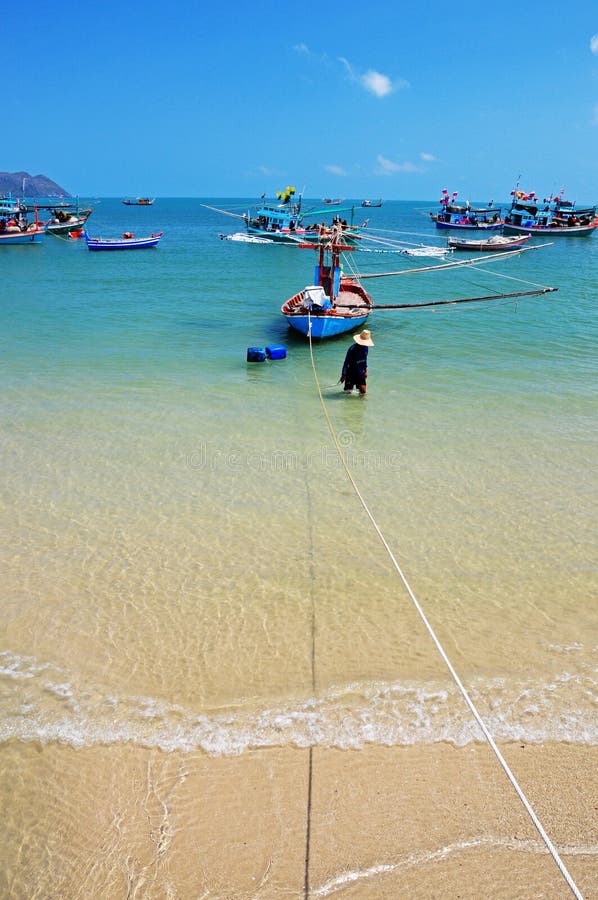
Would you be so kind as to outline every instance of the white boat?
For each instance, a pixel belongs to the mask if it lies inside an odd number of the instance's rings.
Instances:
[[[273,243],[273,241],[267,239],[241,232],[230,234],[219,233],[220,240],[228,240],[236,242],[259,244],[266,244]]]
[[[480,251],[484,252],[501,251],[508,251],[523,246],[531,237],[530,233],[526,234],[509,236],[495,235],[487,239],[473,240],[469,240],[457,238],[449,238],[447,242],[449,248],[460,251]]]

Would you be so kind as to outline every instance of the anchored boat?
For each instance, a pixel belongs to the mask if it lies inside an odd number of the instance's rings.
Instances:
[[[340,252],[355,250],[353,246],[345,244],[343,231],[337,227],[327,235],[322,237],[316,247],[309,243],[299,245],[308,249],[317,249],[318,256],[313,283],[305,287],[286,301],[280,309],[292,328],[307,336],[316,339],[333,337],[363,325],[374,305],[372,298],[357,281],[342,274],[340,263]]]
[[[82,229],[92,212],[92,208],[80,209],[78,199],[76,203],[45,206],[39,208],[49,210],[51,216],[46,222],[46,233],[58,236],[65,236]]]
[[[563,193],[540,200],[534,191],[526,193],[516,189],[511,192],[512,200],[511,207],[504,223],[504,232],[508,234],[530,233],[534,235],[563,236],[591,236],[598,225],[598,219],[595,206],[577,209],[575,202],[564,199]]]
[[[438,229],[473,230],[502,230],[503,220],[501,216],[502,211],[501,207],[495,207],[492,200],[486,207],[472,207],[468,200],[465,205],[456,205],[457,191],[450,195],[447,190],[443,189],[437,213],[429,213]]]
[[[248,235],[264,239],[270,242],[292,244],[304,241],[318,243],[321,232],[327,232],[331,226],[322,220],[330,213],[325,209],[311,209],[306,211],[302,207],[302,194],[295,200],[296,188],[288,185],[285,190],[277,193],[277,202],[269,201],[262,197],[262,202],[253,213],[238,213],[202,204],[208,209],[243,220]],[[335,205],[335,214],[332,224],[342,226],[345,243],[353,244],[361,239],[361,231],[366,225],[359,226],[353,225],[354,207],[341,208]],[[349,220],[341,217],[341,213],[349,213]]]
[[[156,198],[142,197],[138,197],[134,199],[126,198],[122,200],[123,204],[130,206],[136,205],[139,206],[149,206],[154,204]]]
[[[4,246],[20,244],[37,244],[41,242],[45,234],[45,225],[39,221],[37,207],[34,207],[35,221],[30,222],[28,218],[28,208],[17,199],[8,196],[0,199],[0,246]]]
[[[454,250],[461,251],[503,252],[521,247],[531,238],[530,234],[508,236],[494,235],[488,239],[472,240],[457,238],[448,238],[447,243],[448,247]]]
[[[93,251],[127,250],[142,249],[156,247],[163,236],[163,232],[152,234],[149,237],[137,238],[130,232],[124,232],[122,238],[111,239],[93,238],[85,231],[84,236],[88,249]]]

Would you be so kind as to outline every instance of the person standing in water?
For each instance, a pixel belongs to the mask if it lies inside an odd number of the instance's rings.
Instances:
[[[353,336],[354,343],[347,351],[343,365],[340,381],[344,384],[344,392],[351,392],[356,385],[362,395],[366,393],[366,383],[368,372],[368,348],[374,346],[370,331],[365,329],[359,334]]]

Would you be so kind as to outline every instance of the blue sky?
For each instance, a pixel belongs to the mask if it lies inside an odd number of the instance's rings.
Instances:
[[[125,195],[251,197],[292,184],[308,196],[379,197],[386,199],[438,199],[442,187],[476,201],[507,198],[520,174],[522,188],[544,194],[564,188],[569,198],[588,203],[598,200],[598,0],[529,0],[516,4],[436,0],[367,0],[328,4],[261,0],[198,5],[197,0],[60,3],[38,0],[34,5],[8,4],[3,8],[4,128],[0,169],[47,175],[75,195],[100,197]]]

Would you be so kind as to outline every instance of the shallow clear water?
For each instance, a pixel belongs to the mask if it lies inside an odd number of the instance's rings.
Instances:
[[[48,238],[40,247],[5,248],[0,260],[4,286],[0,307],[2,409],[3,597],[1,737],[79,747],[123,742],[228,755],[253,746],[466,743],[480,736],[338,460],[320,403],[305,339],[288,332],[279,304],[313,278],[311,251],[218,240],[239,226],[192,200],[158,200],[152,208],[125,208],[117,199],[97,202],[88,226],[92,236],[165,231],[160,248],[147,252],[91,254],[82,242]],[[483,266],[370,281],[366,285],[379,304],[483,295],[553,284],[559,291],[536,298],[412,311],[374,311],[368,323],[374,336],[367,398],[344,396],[336,385],[349,336],[314,346],[314,359],[328,414],[360,490],[437,634],[496,738],[596,743],[597,572],[595,546],[597,471],[597,318],[595,302],[598,239],[564,239],[536,252]],[[427,203],[396,203],[369,212],[370,227],[404,232],[408,241],[443,244],[429,220]],[[436,261],[360,251],[351,260],[359,271],[398,271]],[[287,359],[248,365],[246,347],[286,345]],[[244,210],[243,201],[205,201]]]

